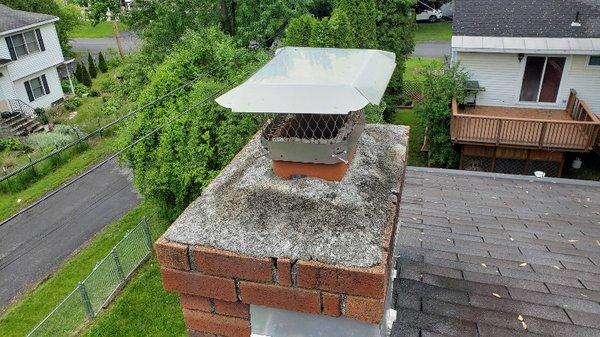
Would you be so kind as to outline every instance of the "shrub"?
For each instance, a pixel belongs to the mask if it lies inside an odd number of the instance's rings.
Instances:
[[[89,94],[90,90],[89,88],[81,83],[75,83],[74,86],[75,91],[78,96],[83,96],[81,95]]]
[[[82,104],[81,98],[77,97],[72,97],[67,99],[66,99],[63,104],[63,105],[67,110],[72,111],[73,111],[80,107]]]
[[[7,137],[5,138],[0,138],[0,151],[8,150],[11,151],[26,151],[30,149],[17,138],[15,137]]]
[[[105,73],[108,71],[108,66],[104,58],[104,56],[102,52],[99,52],[98,59],[98,70],[99,68],[100,72]]]
[[[91,90],[89,94],[89,97],[99,97],[100,95],[100,93],[99,92],[95,90]]]
[[[98,71],[94,60],[91,54],[91,53],[88,52],[88,69],[89,75],[92,79],[97,77]]]
[[[424,126],[428,129],[429,165],[440,167],[457,167],[459,160],[459,154],[453,147],[450,136],[451,103],[454,96],[458,101],[462,101],[465,96],[465,86],[468,76],[459,64],[457,63],[445,70],[433,66],[429,66],[424,75],[423,100],[417,104],[415,109]]]
[[[88,87],[88,88],[92,86],[92,80],[90,75],[86,67],[82,65],[81,68],[81,78],[80,83],[81,83]]]
[[[49,123],[49,119],[46,113],[45,109],[41,108],[35,108],[34,111],[36,116],[39,123],[44,124],[44,125]]]
[[[53,131],[54,132],[42,133],[36,133],[32,134],[27,137],[25,142],[31,147],[36,150],[44,151],[48,150],[52,150],[63,146],[71,142],[73,138],[73,136]]]
[[[71,89],[69,80],[62,80],[61,83],[61,85],[63,93],[71,93]]]

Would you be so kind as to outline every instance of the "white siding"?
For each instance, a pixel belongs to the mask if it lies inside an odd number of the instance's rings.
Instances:
[[[568,94],[568,90],[572,88],[576,90],[580,98],[586,101],[597,115],[600,115],[600,67],[587,67],[588,57],[584,56],[573,56],[565,86],[563,88],[564,92],[563,95]]]
[[[0,100],[4,99],[15,98],[14,90],[12,81],[9,78],[6,73],[5,68],[0,68],[0,73],[2,73],[5,75],[0,77]]]
[[[60,81],[56,67],[54,67],[34,74],[14,82],[14,85],[16,93],[16,98],[21,100],[34,108],[40,107],[47,108],[51,106],[51,104],[59,100],[64,97]],[[50,94],[41,97],[30,103],[25,87],[24,82],[33,78],[41,76],[42,74],[46,75],[47,80],[50,90]]]
[[[477,104],[481,105],[500,106],[510,106],[515,104],[518,97],[518,93],[520,89],[521,75],[521,64],[515,54],[488,53],[465,53],[459,52],[457,55],[461,64],[469,74],[472,80],[477,80],[485,90],[477,95]]]
[[[64,61],[64,59],[58,38],[54,23],[50,23],[38,27],[40,30],[46,50],[20,57],[18,60],[14,61],[7,65],[8,72],[13,81],[20,79],[34,73],[56,66]],[[6,42],[3,37],[0,43],[0,54],[4,55],[4,57],[10,59]]]
[[[485,88],[486,92],[480,92],[477,97],[477,104],[493,106],[530,106],[518,102],[525,59],[521,62],[518,61],[518,54],[508,53],[488,53],[456,52],[456,58],[470,75],[471,79],[479,81],[480,85]],[[587,56],[567,56],[564,75],[556,106],[543,105],[549,108],[565,108],[570,89],[575,89],[581,98],[587,101],[596,114],[600,115],[600,68],[586,67]]]

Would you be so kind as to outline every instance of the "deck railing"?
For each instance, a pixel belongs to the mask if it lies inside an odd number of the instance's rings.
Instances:
[[[452,101],[451,137],[453,142],[464,144],[476,144],[557,150],[581,152],[586,152],[592,150],[600,131],[600,121],[590,108],[585,101],[579,99],[575,91],[571,90],[566,110],[573,120],[549,120],[475,115],[459,113],[456,99]]]

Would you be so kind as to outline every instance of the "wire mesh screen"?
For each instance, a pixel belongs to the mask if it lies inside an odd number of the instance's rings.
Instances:
[[[521,159],[517,159],[497,158],[495,162],[494,168],[494,172],[498,173],[513,174],[520,175],[524,174],[526,161]]]
[[[78,289],[76,289],[64,299],[39,325],[28,334],[28,336],[42,337],[53,336],[71,336],[76,329],[86,322],[87,316],[83,299]]]
[[[463,169],[471,171],[480,171],[489,172],[491,169],[492,157],[476,156],[463,156]]]
[[[357,125],[365,123],[364,111],[360,110],[344,115],[306,114],[288,114],[278,115],[267,125],[263,131],[263,137],[269,141],[314,143],[327,144],[346,140]]]
[[[558,177],[560,172],[561,165],[562,164],[558,162],[542,161],[531,160],[529,163],[527,175],[534,175],[534,172],[539,171],[545,172],[547,177]]]
[[[148,257],[152,251],[152,240],[146,219],[126,233],[122,240],[117,243],[108,255],[98,262],[90,274],[47,316],[30,332],[27,336],[72,336],[77,329],[89,319],[94,317],[102,308],[106,306],[131,275]]]

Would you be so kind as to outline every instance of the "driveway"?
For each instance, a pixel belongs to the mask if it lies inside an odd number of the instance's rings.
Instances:
[[[451,54],[451,45],[449,41],[426,41],[416,43],[415,49],[412,55],[417,57],[438,58],[442,58],[447,55],[450,56]]]
[[[116,40],[113,36],[109,38],[80,38],[72,39],[70,43],[74,52],[80,55],[87,55],[88,51],[96,55],[99,51],[105,52],[110,49],[118,51]],[[120,36],[121,36],[122,45],[126,53],[130,53],[139,49],[141,45],[141,39],[136,35],[130,32],[122,32]]]
[[[109,161],[92,172],[22,213],[0,224],[0,313],[17,294],[26,290],[32,285],[42,280],[63,263],[66,258],[108,224],[121,217],[140,202],[141,198],[135,191],[130,180],[130,173],[118,167],[114,161]]]

